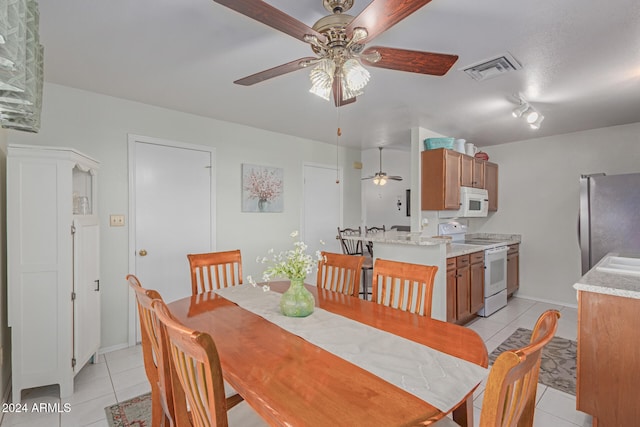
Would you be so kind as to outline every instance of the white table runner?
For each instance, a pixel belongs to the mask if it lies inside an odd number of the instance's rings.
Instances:
[[[444,412],[450,412],[475,385],[479,384],[488,374],[487,369],[404,338],[372,327],[316,307],[313,314],[304,318],[292,318],[282,315],[279,310],[280,293],[271,291],[265,292],[260,288],[245,285],[216,290],[218,294],[257,315],[323,349],[368,371],[390,383],[420,398]]]

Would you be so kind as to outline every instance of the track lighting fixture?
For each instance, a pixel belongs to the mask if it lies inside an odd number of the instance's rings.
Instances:
[[[540,123],[544,120],[544,116],[537,110],[533,107],[526,101],[520,97],[520,104],[512,111],[512,115],[517,118],[524,118],[532,129],[536,130],[540,128]]]

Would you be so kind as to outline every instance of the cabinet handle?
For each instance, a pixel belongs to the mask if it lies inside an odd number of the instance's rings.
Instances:
[[[94,281],[95,285],[96,283],[96,288],[95,286],[94,291],[99,292],[100,288],[100,281],[101,280],[97,279],[95,280]]]
[[[148,254],[146,250],[144,249],[143,249],[139,251],[139,256],[142,256],[143,257],[147,255]]]

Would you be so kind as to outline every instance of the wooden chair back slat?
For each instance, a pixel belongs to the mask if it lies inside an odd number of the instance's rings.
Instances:
[[[430,266],[378,259],[374,263],[372,285],[372,298],[374,302],[403,310],[430,317],[432,304],[433,287],[437,266]]]
[[[327,252],[321,252],[321,259],[318,263],[318,268],[316,284],[319,287],[357,297],[359,293],[360,272],[365,258],[361,256],[339,254]]]
[[[496,360],[492,367],[487,381],[481,413],[480,422],[480,427],[515,427],[532,426],[535,408],[536,394],[543,346],[548,344],[555,334],[560,313],[556,310],[548,310],[539,317],[532,334],[530,344],[520,349],[503,352]]]
[[[237,285],[242,283],[242,262],[240,250],[196,254],[187,254],[190,266],[192,286],[192,295],[196,295],[205,292]]]
[[[137,303],[141,333],[141,341],[145,371],[151,385],[152,399],[152,426],[167,425],[167,422],[174,423],[175,419],[173,400],[173,388],[171,382],[168,354],[162,345],[159,331],[153,320],[152,301],[157,300],[163,300],[157,291],[144,289],[136,275],[128,275],[126,278],[130,287],[134,290]]]
[[[191,411],[191,421],[195,427],[219,426],[224,427],[228,426],[227,411],[227,405],[219,356],[214,342],[209,334],[196,331],[186,327],[173,319],[166,305],[161,301],[155,300],[152,306],[162,327],[162,332],[165,336],[174,369],[172,371],[182,387]]]

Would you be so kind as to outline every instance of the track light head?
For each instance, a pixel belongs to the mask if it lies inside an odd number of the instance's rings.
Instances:
[[[522,116],[526,111],[530,109],[530,108],[529,104],[525,102],[521,102],[521,104],[512,111],[512,113],[513,117],[518,118],[522,117]]]

